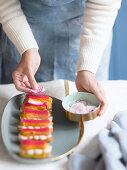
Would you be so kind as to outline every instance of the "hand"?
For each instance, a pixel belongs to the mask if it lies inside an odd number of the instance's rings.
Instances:
[[[23,54],[20,62],[12,74],[13,79],[16,89],[21,91],[24,92],[29,93],[31,88],[32,89],[34,90],[38,89],[39,86],[36,81],[34,77],[34,76],[38,69],[40,64],[40,57],[38,51],[38,49],[32,49],[25,51]]]
[[[77,90],[81,92],[88,92],[93,93],[100,102],[101,103],[99,115],[100,116],[104,113],[107,107],[107,101],[105,93],[103,89],[96,79],[95,78],[93,73],[89,71],[83,70],[81,71],[79,71],[77,75],[76,82],[75,81],[77,89]]]

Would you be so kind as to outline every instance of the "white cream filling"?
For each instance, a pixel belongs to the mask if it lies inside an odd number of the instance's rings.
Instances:
[[[51,121],[53,120],[53,117],[51,117],[49,118],[47,119]],[[33,120],[43,120],[38,118],[37,118],[33,118]],[[21,120],[24,119],[28,119],[26,118],[21,118]]]
[[[27,126],[20,126],[19,124],[18,128],[23,129],[27,129],[25,128],[32,129],[36,129],[45,128],[47,127],[43,127],[35,126],[36,127],[30,126],[25,127]],[[51,126],[48,127],[49,129],[53,128],[52,124]]]
[[[45,149],[36,149],[24,150],[20,148],[20,152],[21,152],[25,154],[32,155],[34,154],[39,155],[43,153],[50,153],[52,151],[52,147],[51,146]]]
[[[40,127],[38,126],[36,126],[35,129],[40,129]]]
[[[26,129],[26,126],[20,126],[19,124],[18,128],[22,129]]]
[[[29,126],[29,129],[33,129],[33,126]]]
[[[47,135],[49,136],[44,135],[40,135],[30,136],[24,136],[20,134],[19,135],[19,139],[22,140],[32,139],[39,140],[45,140],[51,137],[53,136],[51,135]]]

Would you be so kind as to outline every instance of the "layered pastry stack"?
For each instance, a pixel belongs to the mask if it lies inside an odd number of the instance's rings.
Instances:
[[[32,158],[42,158],[50,156],[50,155],[52,148],[50,144],[47,142],[50,142],[52,139],[53,126],[52,117],[52,98],[46,95],[41,95],[27,94],[25,97],[23,104],[21,107],[20,120],[18,128],[19,132],[20,147],[19,152],[20,156]]]

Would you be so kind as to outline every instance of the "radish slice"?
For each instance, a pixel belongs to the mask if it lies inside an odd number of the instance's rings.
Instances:
[[[43,102],[39,105],[34,104],[26,102],[22,104],[24,105],[22,107],[37,106],[46,107],[47,106],[47,102]]]
[[[32,90],[31,88],[30,92],[35,93],[41,93],[45,92],[45,88],[44,87],[40,87],[36,90]]]
[[[38,101],[32,100],[28,100],[28,103],[33,104],[39,106],[44,104],[45,102]]]

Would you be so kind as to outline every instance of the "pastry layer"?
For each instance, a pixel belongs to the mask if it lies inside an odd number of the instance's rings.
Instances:
[[[43,153],[45,153],[46,154],[51,152],[52,148],[51,146],[45,149],[33,149],[25,150],[21,148],[20,149],[19,151],[25,154],[34,155],[32,154],[41,155]]]
[[[53,120],[53,118],[50,113],[48,116],[38,115],[29,113],[25,114],[23,112],[20,114],[20,118],[21,120],[24,119],[28,119],[39,120],[43,120],[47,119],[51,121]]]
[[[48,116],[49,114],[48,110],[39,110],[29,109],[25,109],[24,112],[24,113],[28,114],[27,113],[37,114],[38,115]]]
[[[24,111],[24,109],[28,109],[41,110],[46,110],[46,109],[51,111],[52,107],[52,105],[51,104],[47,104],[47,102],[43,102],[43,104],[37,105],[27,102],[29,101],[24,100],[23,104],[20,109],[22,110],[20,111]]]
[[[19,123],[18,129],[27,129],[25,128],[31,129],[35,129],[33,128],[38,129],[47,127],[52,128],[53,126],[52,127],[53,123],[49,120],[48,119],[46,120],[40,120],[26,119],[22,119]]]
[[[35,95],[27,94],[25,99],[24,102],[29,102],[27,103],[33,104],[37,106],[39,106],[43,104],[43,102],[46,102],[47,104],[47,109],[51,109],[52,107],[52,98],[46,95]]]
[[[51,128],[45,127],[47,128],[35,129],[22,129],[19,133],[20,135],[25,136],[30,136],[39,135],[40,136],[41,135],[48,136],[52,134],[53,128]]]
[[[41,157],[39,158],[43,157],[41,158],[45,157],[50,156],[51,151],[52,149],[51,145],[50,145],[44,141],[27,140],[26,140],[22,140],[20,143],[20,146],[19,153],[21,156],[28,157],[38,158]]]
[[[36,154],[30,154],[29,152],[29,154],[25,152],[19,151],[19,155],[26,158],[31,158],[38,159],[41,158],[39,159],[43,158],[48,157],[52,154],[50,153],[43,153],[38,155]],[[31,152],[31,151],[30,150],[30,152]]]

